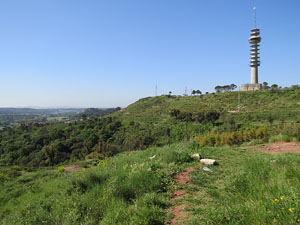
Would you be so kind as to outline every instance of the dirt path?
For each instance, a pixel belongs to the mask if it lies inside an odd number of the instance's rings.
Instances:
[[[186,208],[186,204],[177,204],[179,205],[175,205],[168,210],[173,213],[174,217],[171,219],[170,224],[172,225],[179,224],[179,221],[181,220],[185,221],[186,219],[186,214],[184,211],[185,206]],[[183,172],[178,174],[174,179],[178,184],[187,185],[191,186],[192,185],[189,181],[190,177],[191,177],[190,172],[195,170],[194,168],[190,167],[189,167]],[[185,189],[181,189],[179,190],[174,190],[172,194],[172,199],[171,199],[173,202],[182,198],[182,196],[186,194],[186,190]],[[184,223],[182,222],[180,224],[181,225]]]
[[[275,142],[277,143],[272,143],[268,145],[264,146],[265,145],[260,145],[258,148],[256,147],[255,146],[256,150],[272,154],[287,153],[294,153],[299,152],[300,154],[300,143],[294,142]]]
[[[81,170],[82,168],[78,165],[71,165],[73,166],[64,167],[64,169],[65,171],[76,172]]]

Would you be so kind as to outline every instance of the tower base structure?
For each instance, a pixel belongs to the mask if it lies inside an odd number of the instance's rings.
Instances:
[[[251,84],[242,84],[241,87],[241,91],[255,91],[262,90],[262,84],[258,83],[255,83]]]

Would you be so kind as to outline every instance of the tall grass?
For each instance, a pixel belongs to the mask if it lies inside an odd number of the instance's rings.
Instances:
[[[270,137],[269,140],[270,143],[279,142],[289,142],[293,141],[297,142],[298,140],[298,138],[287,135],[284,135],[280,133],[281,134],[275,135]]]
[[[197,148],[197,144],[183,143],[159,148],[153,148],[140,152],[131,152],[123,153],[102,163],[98,163],[99,166],[72,173],[53,170],[42,170],[34,172],[19,171],[21,175],[9,178],[0,185],[0,224],[6,225],[15,224],[94,224],[108,225],[119,224],[123,225],[132,224],[167,224],[170,217],[167,209],[171,206],[170,200],[172,191],[179,186],[171,179],[186,167],[195,167],[191,179],[193,186],[185,186],[187,192],[177,204],[185,204],[189,215],[186,224],[250,224],[281,224],[287,225],[300,223],[300,154],[270,155],[241,147]],[[203,166],[191,158],[191,154],[197,152],[204,158],[214,158],[220,163],[216,166],[207,166],[214,171],[210,173],[203,171]]]
[[[222,162],[219,167],[214,167],[214,174],[206,175],[202,173],[196,172],[192,178],[198,184],[199,192],[196,196],[204,197],[208,200],[194,199],[192,200],[195,210],[189,224],[280,224],[284,225],[300,223],[300,171],[299,167],[300,159],[300,154],[269,155],[248,150],[243,150],[243,155],[238,149],[234,151],[226,148],[222,150],[229,155],[222,156]],[[220,153],[212,153],[208,153],[220,157]],[[202,177],[205,177],[205,181],[201,182]]]
[[[125,153],[106,161],[105,163],[98,163],[99,166],[87,169],[76,173],[53,171],[48,171],[41,173],[24,174],[16,179],[6,181],[0,189],[1,197],[6,193],[10,193],[6,199],[2,198],[0,213],[0,224],[67,224],[112,224],[165,224],[167,220],[170,192],[173,186],[173,182],[172,178],[174,174],[184,167],[184,165],[192,160],[190,156],[192,151],[191,144],[176,144],[169,147],[159,148],[153,148],[143,152],[133,152]],[[30,188],[37,185],[39,191],[35,192]],[[11,186],[14,190],[13,194],[9,192]],[[151,161],[150,156],[155,156]]]

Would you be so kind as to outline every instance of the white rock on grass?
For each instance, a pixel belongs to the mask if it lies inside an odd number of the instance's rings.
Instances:
[[[206,165],[216,165],[217,164],[216,160],[212,159],[200,159],[200,162]]]
[[[203,170],[207,172],[211,172],[212,174],[213,171],[207,167],[204,167]]]
[[[194,154],[190,157],[195,158],[196,158],[200,160],[200,155],[197,153]]]
[[[151,156],[153,157],[149,157],[150,160],[152,160],[157,156],[155,155]]]

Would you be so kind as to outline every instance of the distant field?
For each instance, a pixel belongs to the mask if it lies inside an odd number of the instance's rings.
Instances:
[[[63,121],[63,119],[67,118],[65,117],[47,117],[47,121],[49,122],[58,121]]]
[[[0,125],[3,126],[9,126],[13,124],[13,123],[32,122],[45,122],[49,120],[53,121],[52,117],[56,117],[57,118],[74,116],[75,115],[83,112],[85,110],[80,108],[72,109],[73,108],[67,109],[60,108],[56,109],[43,109],[21,108],[0,108]]]

